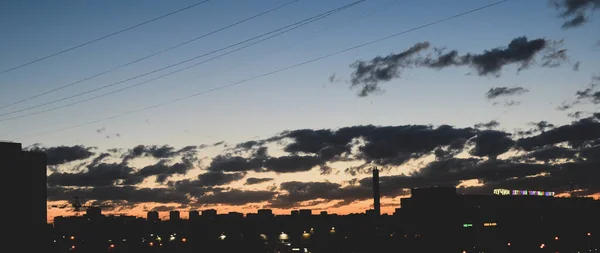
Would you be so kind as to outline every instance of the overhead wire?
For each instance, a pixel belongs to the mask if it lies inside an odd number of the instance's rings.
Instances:
[[[187,63],[212,54],[226,50],[252,41],[260,38],[301,24],[310,21],[310,23],[352,7],[368,0],[359,0],[326,12],[306,19],[256,36],[203,54],[163,67],[132,77],[116,82],[85,91],[72,95],[47,102],[0,114],[0,116],[6,116],[53,104],[84,95],[111,87],[149,75]],[[44,111],[31,113],[29,114],[2,119],[0,119],[0,122],[39,114],[43,112],[55,110],[53,109]],[[199,64],[214,60],[229,54],[227,53],[211,58],[208,60]],[[160,77],[150,80],[153,81],[164,77],[181,71],[174,71],[174,73],[170,73]],[[141,84],[132,85],[131,87],[142,85]],[[130,87],[126,87],[124,90],[130,88]],[[275,37],[274,35],[267,38]],[[264,41],[263,39],[258,42]],[[110,92],[113,94],[116,92]]]
[[[311,34],[310,37],[307,36],[286,45],[275,50],[272,50],[258,57],[251,60],[254,61],[264,58],[282,51],[288,48],[293,47],[297,45],[315,38],[327,31],[338,29],[350,24],[353,22],[362,20],[374,15],[382,11],[388,10],[392,7],[408,0],[393,0],[388,2],[376,9],[371,11],[362,13],[363,14],[359,16],[336,24],[319,30]],[[238,66],[242,64],[237,64],[230,67],[230,69],[240,67]],[[196,80],[201,76],[197,76],[192,79]]]
[[[300,1],[301,0],[292,0],[292,1],[282,4],[247,18],[240,20],[236,22],[201,35],[180,43],[134,60],[84,78],[68,84],[66,84],[38,94],[18,100],[14,102],[0,106],[1,109],[19,104],[42,96],[50,94],[63,89],[77,85],[84,82],[120,69],[134,64],[153,57],[175,49],[193,42],[215,34],[260,17],[278,10]]]
[[[198,6],[210,1],[212,0],[204,0],[188,6],[182,8],[168,13],[134,25],[111,33],[97,38],[65,49],[33,60],[10,68],[0,71],[0,75],[4,74],[29,65],[51,58],[74,50],[91,44],[108,38],[125,32],[142,26],[156,21],[167,17],[181,12]]]
[[[92,124],[120,117],[148,110],[162,106],[174,103],[226,88],[244,83],[291,69],[306,65],[318,61],[328,58],[350,51],[400,36],[405,34],[432,26],[470,14],[479,11],[493,7],[509,1],[511,0],[502,0],[463,12],[422,25],[374,40],[363,43],[322,56],[268,72],[249,78],[203,91],[149,106],[100,119],[62,128],[56,130],[44,132],[19,138],[18,139],[28,138],[47,134],[59,132]]]

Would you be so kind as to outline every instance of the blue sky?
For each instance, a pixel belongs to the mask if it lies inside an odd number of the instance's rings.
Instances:
[[[508,130],[531,121],[546,120],[558,123],[570,121],[566,113],[555,110],[555,105],[572,98],[575,91],[588,84],[591,75],[600,68],[600,62],[593,60],[599,53],[592,49],[597,37],[598,21],[576,29],[559,29],[563,21],[557,17],[557,12],[544,1],[509,1],[498,6],[294,69],[170,105],[74,129],[17,140],[27,144],[82,144],[109,147],[131,146],[140,143],[169,143],[175,145],[209,143],[223,140],[233,142],[268,136],[286,129],[307,128],[332,128],[361,124],[391,125],[406,124],[447,124],[465,126],[496,119]],[[139,87],[75,106],[33,116],[1,122],[2,139],[25,137],[103,118],[234,82],[427,23],[493,2],[468,0],[457,2],[439,1],[428,2],[409,0],[370,0],[355,7],[278,37],[208,63]],[[286,2],[278,0],[244,1],[213,1],[147,25],[0,76],[0,101],[4,104],[76,81],[117,65],[136,59]],[[4,1],[0,17],[0,27],[5,35],[0,44],[0,69],[4,69],[92,39],[188,5],[195,1],[80,1],[76,2],[20,1]],[[504,45],[519,35],[531,38],[564,39],[572,59],[582,62],[580,71],[574,72],[568,67],[556,69],[531,69],[517,74],[514,68],[504,69],[501,78],[466,76],[467,68],[452,68],[439,71],[425,70],[410,71],[405,78],[384,84],[384,94],[359,99],[346,83],[350,76],[349,63],[404,50],[415,42],[428,41],[435,46],[454,48],[462,52],[477,52]],[[304,0],[275,12],[152,58],[77,85],[3,110],[7,112],[56,99],[118,81],[228,45],[352,2],[339,0],[324,1]],[[483,94],[492,86],[523,86],[533,91],[519,98],[522,104],[509,110],[485,100]],[[44,107],[49,108],[132,84],[128,82],[102,91]],[[123,137],[107,139],[94,131],[103,127],[111,133],[118,133]],[[340,82],[328,83],[328,77],[335,72]],[[361,20],[356,18],[372,12],[376,13]]]
[[[47,112],[43,111],[116,90],[204,60],[208,57],[105,89],[30,110],[25,109],[117,82],[227,46],[353,2],[349,0],[302,0],[274,12],[151,58],[50,94],[0,109],[0,139],[20,142],[27,146],[38,143],[48,147],[82,145],[71,150],[98,147],[95,153],[78,152],[83,156],[54,164],[52,181],[63,190],[63,195],[50,196],[55,200],[67,200],[74,186],[82,186],[78,177],[88,180],[100,169],[126,169],[127,176],[138,176],[142,167],[164,165],[164,157],[144,158],[129,163],[123,159],[137,145],[168,145],[179,148],[189,145],[211,144],[222,141],[231,144],[271,137],[283,131],[307,128],[326,129],[363,125],[449,124],[461,129],[492,120],[500,122],[499,130],[512,134],[515,128],[530,129],[530,122],[548,121],[558,126],[577,120],[567,115],[575,111],[598,112],[598,104],[580,104],[567,111],[556,110],[558,105],[575,102],[575,93],[588,87],[592,76],[600,74],[599,22],[593,12],[590,23],[570,29],[561,29],[564,19],[545,1],[511,0],[490,8],[308,64],[177,102],[134,113],[129,112],[234,83],[407,30],[495,2],[490,0],[432,1],[402,0],[370,0],[290,32],[207,63],[143,85],[87,102]],[[0,75],[0,107],[66,85],[170,47],[288,2],[283,0],[212,0],[207,3],[94,43]],[[0,72],[187,6],[198,1],[22,1],[10,0],[0,2]],[[504,46],[522,35],[531,39],[562,40],[571,62],[556,68],[544,68],[536,64],[519,73],[516,65],[507,65],[496,78],[478,76],[467,66],[440,69],[414,68],[403,71],[402,77],[378,84],[385,92],[364,97],[357,97],[358,90],[349,88],[353,63],[404,51],[419,42],[429,42],[433,47],[455,49],[462,54],[482,52]],[[249,191],[280,191],[267,196],[282,199],[293,195],[284,183],[297,180],[312,183],[325,180],[342,192],[369,174],[352,175],[343,169],[370,163],[368,151],[346,152],[353,160],[324,159],[320,151],[301,158],[321,161],[320,165],[301,170],[280,172],[272,167],[266,171],[248,170],[223,185],[231,187],[225,194],[241,194],[231,189]],[[225,150],[218,146],[198,151],[199,162],[167,179],[172,183],[215,172],[210,160]],[[420,169],[429,164],[453,162],[452,158],[435,156],[429,152],[401,164],[381,174],[405,181],[404,173]],[[458,166],[482,168],[496,162],[496,154],[478,155],[480,164],[473,166],[465,147],[453,155]],[[484,94],[494,87],[522,87],[530,92],[517,96],[488,100]],[[109,155],[113,164],[98,164],[90,160],[109,148],[122,149]],[[153,174],[137,186],[168,190],[165,182],[152,181]],[[269,177],[275,180],[256,185],[244,185],[243,177]],[[273,147],[282,143],[268,143],[270,159],[287,155]],[[394,192],[385,202],[390,212],[403,192]],[[466,176],[459,185],[483,186],[477,179]],[[341,212],[360,211],[371,204],[358,196],[363,203]],[[109,178],[106,186],[119,187],[123,178]],[[512,145],[498,154],[523,152]],[[319,166],[334,167],[328,175],[314,168]],[[561,170],[548,169],[553,177],[564,177]],[[509,100],[519,101],[518,105],[510,107],[502,105]],[[398,185],[389,177],[388,183],[404,189],[412,186]],[[592,191],[589,182],[582,181],[580,187]],[[258,206],[246,204],[242,210],[253,211]],[[86,161],[89,170],[81,172],[81,161]],[[136,205],[136,212],[147,211],[145,205]],[[581,62],[578,72],[571,67],[574,62]],[[226,210],[241,210],[221,202]],[[519,181],[511,177],[502,182],[509,184]],[[211,194],[189,199],[197,202]],[[577,147],[582,158],[587,150]],[[588,141],[598,137],[591,131]],[[440,148],[449,144],[440,139]],[[451,137],[461,141],[461,133]],[[406,155],[399,151],[393,159]],[[576,163],[572,156],[566,163]],[[558,147],[563,143],[547,142]]]

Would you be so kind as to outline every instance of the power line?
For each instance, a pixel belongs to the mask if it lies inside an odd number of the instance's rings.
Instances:
[[[109,69],[90,76],[68,84],[43,92],[33,96],[22,99],[12,103],[1,106],[0,105],[0,109],[15,105],[61,90],[84,82],[92,79],[109,73],[114,71],[131,65],[150,58],[180,47],[190,43],[209,36],[228,29],[257,18],[280,9],[297,2],[301,0],[294,0],[289,2],[275,7],[231,24],[201,35],[186,41],[180,43],[170,47],[121,65]]]
[[[309,18],[259,35],[227,46],[207,53],[190,58],[186,60],[163,67],[126,79],[113,83],[65,97],[44,103],[5,113],[0,114],[0,116],[5,116],[15,114],[21,112],[26,111],[45,106],[70,99],[84,95],[120,84],[159,72],[167,69],[181,65],[206,56],[229,49],[274,33],[302,24],[301,26],[306,25],[305,22],[311,23],[320,19],[354,6],[368,0],[359,0],[343,6]],[[0,119],[0,121],[4,121],[12,119],[20,118],[31,115],[40,114],[38,113],[32,113],[26,115],[3,119]],[[226,54],[208,59],[211,61],[226,55]],[[263,39],[258,42],[264,41]],[[268,38],[275,37],[272,36]],[[171,75],[168,74],[164,76]],[[235,51],[242,50],[240,49]]]
[[[100,37],[69,48],[47,55],[11,68],[1,71],[0,74],[1,75],[14,70],[36,63],[50,58],[85,46],[102,40],[119,34],[136,28],[153,22],[161,19],[178,13],[195,7],[201,5],[210,1],[211,0],[205,0],[185,7],[163,15],[123,29]]]
[[[41,133],[16,139],[20,139],[52,133],[59,132],[92,124],[132,114],[162,106],[174,103],[219,90],[268,76],[291,69],[295,68],[328,58],[350,51],[400,36],[411,32],[429,27],[447,21],[454,19],[482,10],[510,1],[511,0],[502,0],[480,7],[473,9],[448,17],[419,26],[384,37],[364,43],[354,46],[332,53],[296,64],[292,65],[246,79],[200,92],[196,93],[143,108],[122,113],[105,118],[96,120],[51,131]]]
[[[366,0],[361,0],[312,17],[285,27],[287,29],[262,39],[243,46],[230,51],[191,65],[159,76],[145,81],[124,87],[120,89],[105,93],[92,97],[57,107],[35,112],[31,113],[8,118],[0,119],[1,122],[17,119],[40,114],[68,107],[90,101],[110,95],[135,87],[149,83],[191,68],[214,60],[244,49],[256,44],[263,42],[272,38],[294,30],[301,27],[317,21],[323,18],[327,17],[336,13],[352,7]],[[1,117],[8,114],[2,114]]]

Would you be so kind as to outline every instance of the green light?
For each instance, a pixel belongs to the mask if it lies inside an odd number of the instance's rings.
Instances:
[[[470,223],[466,223],[462,225],[464,226],[463,227],[467,228],[465,227],[471,227],[474,225]]]

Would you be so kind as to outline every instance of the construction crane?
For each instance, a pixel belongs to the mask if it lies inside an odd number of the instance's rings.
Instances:
[[[76,216],[80,216],[80,212],[84,209],[86,209],[92,207],[104,208],[113,207],[112,205],[105,205],[89,204],[85,204],[89,201],[84,201],[82,202],[79,197],[80,196],[74,196],[69,202],[68,204],[58,205],[52,205],[53,208],[58,208],[62,209],[66,208],[70,206],[71,207],[73,212],[75,212]]]

